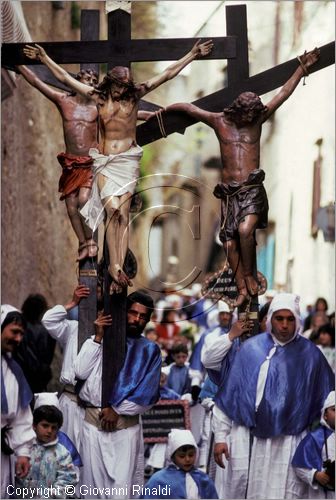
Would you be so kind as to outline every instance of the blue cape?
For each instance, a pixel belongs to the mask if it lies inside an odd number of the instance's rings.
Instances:
[[[320,471],[323,469],[322,456],[322,449],[327,439],[333,432],[324,426],[320,425],[318,428],[308,434],[299,444],[292,461],[292,466],[300,468],[313,469]]]
[[[206,398],[209,398],[214,399],[218,390],[218,386],[208,377],[207,377],[202,387],[199,397],[202,400]]]
[[[201,352],[204,344],[205,338],[208,334],[212,333],[215,329],[220,328],[218,324],[216,326],[207,330],[203,333],[198,341],[195,345],[193,349],[193,351],[190,358],[190,368],[203,372],[205,369],[201,361]],[[228,332],[230,330],[227,328],[221,328],[221,332],[220,335],[222,335]]]
[[[11,357],[5,354],[1,354],[6,360],[10,369],[14,375],[18,383],[19,395],[19,399],[21,408],[26,408],[29,404],[32,399],[33,395],[29,385],[19,364]],[[6,389],[3,376],[2,365],[1,366],[1,414],[8,414],[8,403],[6,393]]]
[[[179,400],[181,396],[176,392],[172,389],[169,388],[165,386],[161,386],[160,389],[160,399],[173,400]]]
[[[233,341],[230,349],[225,357],[222,362],[220,371],[209,369],[207,370],[209,377],[213,383],[223,389],[223,385],[227,382],[232,364],[237,352],[240,348],[241,342],[240,338],[235,338]]]
[[[265,332],[245,341],[237,351],[230,367],[230,375],[221,386],[215,398],[215,402],[220,409],[237,424],[248,427],[255,436],[262,438],[267,438],[282,435],[297,435],[307,428],[313,421],[320,417],[320,412],[324,402],[330,391],[334,390],[334,375],[322,352],[310,341],[299,335],[291,342],[283,346],[277,346],[276,351],[270,361],[264,393],[257,412],[255,408],[258,375],[262,364],[265,360],[274,344],[272,336]]]
[[[148,499],[164,498],[175,499],[187,499],[186,490],[186,473],[182,470],[177,468],[173,465],[169,465],[169,466],[152,475],[148,482],[145,484],[144,488],[149,488],[152,490],[150,494],[144,494],[139,498]],[[213,482],[207,474],[195,468],[193,468],[190,472],[198,487],[200,499],[217,499],[218,495]],[[159,496],[154,494],[153,488],[157,488],[160,486],[162,488],[166,486],[170,486],[170,494]]]
[[[73,464],[78,467],[80,467],[83,465],[81,459],[81,458],[74,444],[68,436],[68,435],[61,431],[58,431],[57,438],[58,436],[58,442],[62,444],[69,452],[72,458]]]
[[[169,388],[173,390],[178,394],[182,395],[191,391],[191,380],[189,376],[189,367],[185,366],[179,367],[174,364],[171,366],[166,385]]]
[[[109,403],[111,405],[117,406],[125,399],[142,406],[148,406],[156,403],[159,398],[159,388],[161,368],[161,353],[158,345],[142,337],[136,338],[127,338],[127,347],[125,360],[114,387],[112,393]]]

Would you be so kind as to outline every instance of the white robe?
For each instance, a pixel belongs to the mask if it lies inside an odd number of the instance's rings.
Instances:
[[[250,457],[250,433],[248,428],[234,423],[215,405],[213,413],[213,430],[215,434],[215,443],[228,442],[230,457],[229,464],[223,455],[223,461],[226,466],[224,470],[217,466],[215,484],[220,498],[283,499],[304,498],[306,487],[297,477],[291,463],[292,458],[299,443],[307,433],[305,431],[295,436],[281,436],[274,438],[263,439],[254,437]],[[205,344],[202,351],[202,361],[205,367],[220,370],[221,362],[228,353],[232,343],[226,334],[220,337],[213,336]],[[257,386],[256,404],[257,408],[263,396],[270,360],[276,351],[273,346],[260,369]],[[280,343],[273,337],[275,342]]]
[[[74,385],[76,382],[75,378],[74,363],[77,356],[78,340],[78,322],[74,320],[67,320],[67,310],[61,305],[57,305],[45,313],[42,319],[43,324],[52,338],[56,339],[60,344],[63,350],[63,359],[60,377],[60,382],[65,385],[67,384]],[[75,445],[78,451],[80,450],[81,429],[84,417],[84,410],[74,401],[70,397],[66,392],[62,392],[59,402],[61,410],[63,414],[63,422],[62,431],[66,433]]]
[[[143,442],[140,424],[125,429],[113,432],[102,431],[92,424],[84,421],[83,426],[81,454],[83,461],[82,481],[83,485],[110,489],[115,488],[120,488],[118,495],[114,489],[112,494],[101,493],[101,498],[132,498],[132,484],[142,484],[143,478]],[[102,352],[102,344],[94,342],[93,337],[84,343],[75,363],[75,372],[77,377],[85,382],[79,394],[82,400],[97,407],[101,407]],[[148,410],[151,406],[142,406],[124,399],[119,406],[113,407],[116,412],[123,415],[139,415]],[[85,498],[90,498],[90,494],[81,488],[81,492]]]
[[[15,455],[8,456],[1,453],[1,498],[10,498],[7,492],[7,487],[9,484],[14,485],[15,483],[14,473],[15,457],[22,456],[30,457],[31,450],[35,436],[32,426],[32,413],[29,405],[25,408],[21,408],[19,401],[19,391],[17,379],[9,367],[5,358],[1,357],[3,377],[6,393],[8,408],[8,413],[5,414],[1,413],[1,429],[6,425],[10,425],[12,429],[7,433],[9,445],[14,451]],[[13,492],[12,488],[9,493]]]

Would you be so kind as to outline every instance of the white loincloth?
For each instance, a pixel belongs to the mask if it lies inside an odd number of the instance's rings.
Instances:
[[[126,193],[133,194],[139,177],[139,163],[144,152],[140,146],[135,146],[124,152],[117,154],[112,154],[107,156],[99,153],[97,149],[93,148],[89,149],[89,154],[93,159],[93,166],[94,180],[92,188],[91,196],[80,212],[83,216],[87,225],[94,231],[104,219],[104,207],[101,201],[112,196],[121,196]],[[98,173],[106,177],[106,181],[104,186],[100,192],[98,187],[97,178]]]

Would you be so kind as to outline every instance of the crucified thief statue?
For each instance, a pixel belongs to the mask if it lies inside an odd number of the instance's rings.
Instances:
[[[255,229],[267,227],[268,203],[265,189],[262,184],[265,176],[264,171],[259,168],[260,150],[260,141],[262,125],[293,92],[297,86],[302,76],[309,76],[308,68],[319,59],[319,51],[316,47],[313,51],[304,53],[299,59],[300,65],[274,98],[265,107],[259,96],[251,92],[245,92],[239,95],[230,106],[224,109],[222,113],[209,112],[187,103],[179,103],[168,106],[165,111],[182,111],[213,128],[219,141],[223,169],[222,178],[223,182],[215,187],[214,195],[221,200],[221,225],[220,238],[225,247],[229,264],[234,273],[238,290],[238,296],[234,305],[239,306],[243,305],[248,298],[258,294],[258,283],[252,274],[256,257]]]
[[[95,102],[76,92],[68,93],[57,91],[38,78],[36,74],[27,67],[22,65],[16,67],[27,82],[37,89],[46,97],[55,104],[62,118],[65,147],[65,152],[58,154],[57,158],[62,168],[62,174],[59,181],[60,200],[65,200],[66,207],[70,221],[79,242],[78,261],[97,255],[97,245],[92,236],[92,231],[86,224],[79,211],[85,204],[89,198],[91,191],[93,179],[92,166],[93,161],[89,154],[89,149],[98,145],[98,112]],[[76,76],[79,82],[95,87],[98,83],[98,76],[93,70],[81,70]]]
[[[81,211],[88,225],[93,229],[103,220],[105,208],[105,215],[106,238],[110,257],[109,272],[112,278],[111,293],[120,293],[122,289],[133,284],[123,269],[123,265],[128,245],[128,235],[129,213],[131,200],[139,174],[139,163],[142,156],[142,148],[136,144],[136,127],[138,106],[141,98],[175,76],[188,64],[198,57],[208,55],[212,49],[213,45],[211,39],[203,43],[199,40],[187,54],[179,60],[172,64],[161,74],[139,84],[135,84],[129,68],[118,66],[109,71],[103,80],[97,87],[83,83],[73,78],[61,67],[52,60],[40,46],[28,46],[24,49],[26,56],[37,58],[48,67],[59,80],[77,92],[96,101],[99,116],[100,139],[98,148],[92,148],[89,153],[93,160],[93,168],[95,177],[91,197]]]

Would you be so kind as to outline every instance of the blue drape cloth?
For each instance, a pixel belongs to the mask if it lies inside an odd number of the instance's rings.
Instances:
[[[19,395],[19,399],[21,408],[26,408],[29,404],[32,399],[33,395],[28,383],[20,366],[13,358],[5,354],[1,356],[5,358],[10,369],[14,375],[18,383]],[[2,364],[1,367],[1,414],[8,414],[8,404],[4,379],[3,375]]]
[[[179,400],[181,396],[178,393],[171,389],[165,386],[161,386],[160,389],[160,399],[173,400]]]
[[[152,405],[158,401],[159,397],[159,387],[161,368],[161,353],[158,345],[150,341],[143,337],[137,338],[127,338],[127,350],[124,364],[120,372],[110,398],[109,405],[118,406],[122,401],[126,399],[139,405],[144,406]]]
[[[191,392],[191,380],[189,376],[189,367],[185,366],[179,367],[172,363],[170,370],[166,383],[167,387],[173,390],[177,393],[181,395]]]
[[[198,341],[194,346],[192,354],[190,358],[190,368],[203,372],[205,369],[201,361],[201,352],[204,344],[205,338],[206,336],[214,331],[218,328],[220,328],[220,336],[228,332],[230,330],[227,328],[221,328],[217,325],[216,326],[205,331],[201,336]]]
[[[60,432],[59,430],[57,435],[59,443],[61,443],[69,452],[72,458],[73,464],[78,467],[81,467],[83,464],[79,453],[77,449],[72,441],[68,436],[68,435],[61,431]]]
[[[237,351],[229,369],[229,375],[222,384],[215,398],[215,402],[220,409],[237,424],[248,427],[256,437],[267,438],[282,435],[297,435],[307,428],[314,420],[320,417],[320,412],[325,399],[334,388],[334,375],[322,352],[310,341],[299,335],[291,342],[283,346],[277,345],[275,354],[271,357],[263,396],[257,412],[255,408],[258,376],[262,364],[275,344],[271,335],[267,333],[256,336],[244,342]]]
[[[218,390],[218,386],[208,377],[207,377],[202,387],[199,397],[202,400],[206,398],[209,398],[214,399],[216,395]]]
[[[152,475],[152,476],[146,484],[145,487],[150,488],[151,492],[143,495],[139,498],[148,499],[166,498],[173,499],[187,499],[186,486],[186,472],[178,468],[174,465],[171,465]],[[194,468],[189,472],[196,483],[199,491],[199,497],[202,499],[217,499],[218,497],[216,489],[212,480],[203,472],[195,468]],[[159,486],[161,489],[168,485],[170,489],[170,493],[161,495],[155,495],[155,489],[159,490]]]
[[[322,449],[325,443],[325,442],[332,433],[332,431],[321,425],[317,429],[307,434],[304,439],[300,442],[292,460],[292,466],[300,468],[313,469],[320,471],[323,469],[322,456]]]

